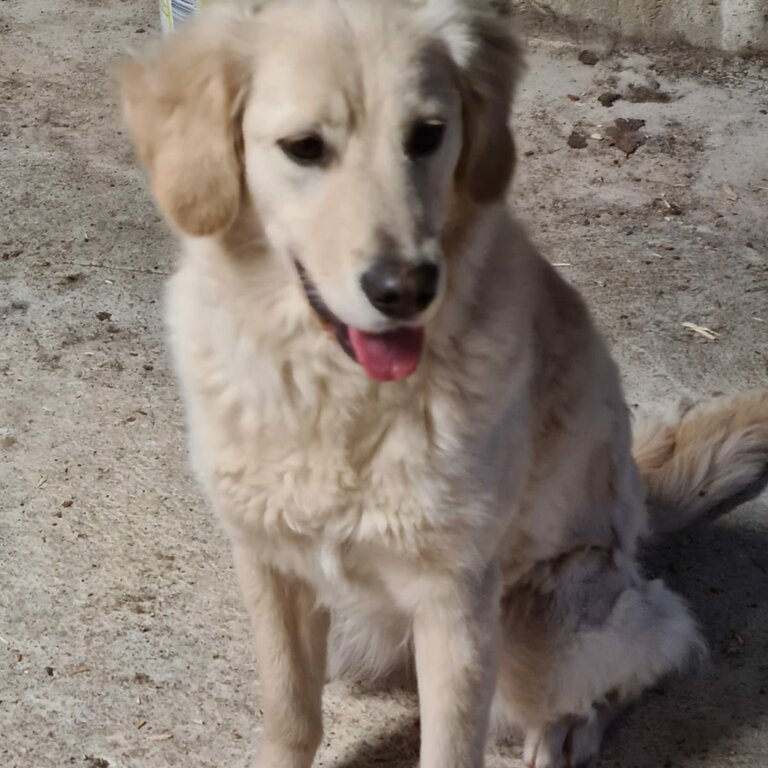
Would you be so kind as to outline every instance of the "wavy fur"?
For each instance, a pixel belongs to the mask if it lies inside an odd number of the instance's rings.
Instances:
[[[768,394],[712,401],[639,428],[634,443],[618,372],[582,300],[532,245],[503,203],[515,160],[508,113],[520,67],[519,49],[496,3],[453,0],[284,0],[217,5],[146,60],[128,63],[121,78],[126,117],[159,204],[181,239],[183,255],[168,288],[167,322],[187,413],[192,466],[230,539],[244,602],[252,618],[265,721],[256,768],[309,768],[322,737],[322,687],[327,674],[382,675],[412,660],[417,671],[422,727],[421,768],[481,768],[491,718],[524,730],[526,761],[536,768],[582,765],[597,754],[606,724],[647,686],[684,664],[702,648],[698,630],[684,602],[658,581],[647,580],[636,565],[637,544],[647,533],[677,528],[734,502],[764,479],[768,438]],[[376,334],[392,327],[363,295],[359,277],[382,252],[404,261],[430,259],[444,275],[439,296],[418,319],[427,339],[420,366],[409,380],[384,385],[370,380],[317,322],[294,265],[299,259],[316,298],[345,325]],[[428,158],[409,159],[402,150],[408,126],[437,117],[445,124],[442,141]],[[330,146],[322,167],[299,167],[281,151],[284,141],[315,132]]]

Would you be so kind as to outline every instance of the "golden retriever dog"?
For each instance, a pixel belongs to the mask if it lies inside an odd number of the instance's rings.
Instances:
[[[525,761],[536,768],[580,766],[597,754],[606,723],[645,688],[701,650],[702,640],[683,600],[638,570],[637,544],[655,532],[675,529],[737,501],[764,481],[768,459],[768,392],[680,408],[632,434],[617,370],[581,299],[532,246],[504,203],[515,160],[509,110],[521,63],[519,49],[491,0],[266,0],[218,3],[146,57],[126,62],[120,77],[125,114],[159,206],[182,242],[183,255],[167,292],[167,321],[188,417],[192,464],[231,541],[242,595],[253,621],[264,717],[257,768],[309,768],[321,739],[321,695],[326,678],[337,674],[384,674],[413,659],[421,707],[421,768],[481,768],[491,727],[516,726],[525,737]]]

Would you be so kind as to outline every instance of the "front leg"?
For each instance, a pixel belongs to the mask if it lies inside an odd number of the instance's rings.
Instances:
[[[255,637],[263,716],[263,732],[256,764],[257,768],[310,768],[322,737],[322,691],[324,682],[329,621],[327,613],[316,606],[314,593],[306,583],[279,573],[272,568],[258,563],[251,550],[237,543],[234,548],[234,559],[242,595],[252,620]]]
[[[420,602],[414,617],[414,636],[421,715],[421,768],[482,768],[488,728],[489,712],[495,685],[498,632],[499,580],[496,563],[491,563],[483,572],[461,581],[442,582],[433,594],[426,594]]]

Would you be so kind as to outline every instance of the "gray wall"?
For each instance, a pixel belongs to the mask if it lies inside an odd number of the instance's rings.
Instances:
[[[677,37],[695,45],[731,51],[768,51],[768,0],[513,0],[513,4],[549,10],[564,18],[594,22],[623,35],[629,35],[652,41],[660,41]]]

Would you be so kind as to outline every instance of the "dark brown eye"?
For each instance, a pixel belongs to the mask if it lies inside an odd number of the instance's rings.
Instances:
[[[297,164],[305,166],[316,166],[323,165],[327,159],[327,148],[325,143],[320,135],[314,134],[308,134],[298,137],[280,140],[278,144],[281,149],[287,157]]]
[[[405,148],[407,154],[410,158],[415,159],[423,158],[432,155],[438,150],[442,143],[445,131],[445,124],[436,120],[431,120],[414,124],[406,141]]]

